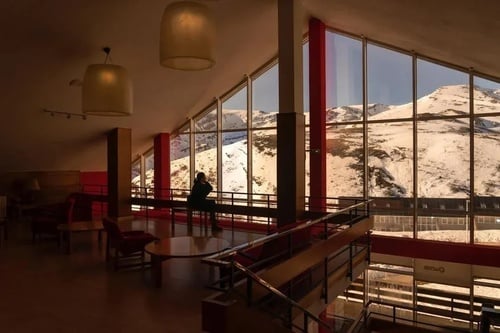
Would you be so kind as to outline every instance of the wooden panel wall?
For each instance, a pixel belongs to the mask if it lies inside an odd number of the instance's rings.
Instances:
[[[5,194],[11,197],[18,197],[23,194],[27,182],[33,179],[37,179],[41,189],[34,196],[36,203],[45,204],[63,202],[70,193],[81,191],[80,178],[80,171],[29,171],[27,172],[11,172],[0,174],[0,193]]]

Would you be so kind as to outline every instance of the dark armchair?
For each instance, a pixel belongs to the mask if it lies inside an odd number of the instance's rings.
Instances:
[[[63,203],[48,205],[38,208],[34,213],[32,220],[32,237],[33,243],[38,235],[39,240],[42,234],[58,235],[57,225],[65,223],[71,223],[73,216],[73,212],[76,200],[74,197],[70,197]]]
[[[89,195],[75,192],[68,195],[65,202],[39,206],[33,211],[32,222],[32,227],[33,241],[35,241],[36,237],[40,238],[42,234],[58,235],[57,225],[79,221],[92,221],[92,201]]]
[[[144,256],[144,249],[145,245],[159,239],[149,233],[142,231],[121,231],[117,223],[109,218],[105,217],[103,220],[103,225],[107,234],[106,255],[106,261],[111,260],[111,250],[114,249],[113,264],[114,269],[133,267],[140,265],[143,269],[145,265]],[[121,259],[131,259],[134,258],[140,258],[140,263],[119,264]]]

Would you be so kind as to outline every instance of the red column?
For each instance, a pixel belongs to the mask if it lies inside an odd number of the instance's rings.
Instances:
[[[309,75],[310,97],[310,202],[310,210],[315,211],[320,211],[325,210],[326,206],[326,158],[326,80],[325,59],[326,55],[325,48],[325,24],[316,18],[312,18],[309,22]]]
[[[154,182],[155,198],[160,199],[166,199],[169,197],[170,181],[170,133],[159,133],[154,139]]]

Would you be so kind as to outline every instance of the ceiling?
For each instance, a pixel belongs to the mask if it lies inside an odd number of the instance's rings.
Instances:
[[[130,0],[4,0],[0,3],[1,61],[0,69],[1,109],[0,171],[47,170],[106,170],[106,132],[113,127],[132,127],[133,157],[152,145],[152,139],[158,132],[171,132],[218,96],[277,54],[277,0],[229,0],[207,1],[214,11],[217,21],[218,36],[216,48],[217,64],[210,70],[195,72],[176,71],[160,67],[158,46],[160,20],[164,8],[171,0],[134,1]],[[308,16],[315,16],[334,28],[353,33],[467,68],[471,67],[495,77],[500,77],[500,45],[498,41],[500,2],[491,0],[411,0],[302,0],[304,7],[304,32]],[[68,85],[73,78],[81,79],[88,64],[104,61],[103,46],[110,46],[113,63],[127,67],[134,86],[134,115],[122,118],[90,117],[86,120],[54,116],[41,112],[42,108],[75,113],[81,112],[81,88]]]

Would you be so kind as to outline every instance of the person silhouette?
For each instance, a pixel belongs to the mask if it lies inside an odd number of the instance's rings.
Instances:
[[[204,172],[199,172],[196,176],[189,198],[188,204],[192,207],[199,210],[209,212],[212,226],[212,231],[221,231],[222,229],[217,223],[215,213],[215,200],[206,199],[207,195],[214,189],[208,181],[206,176]]]

